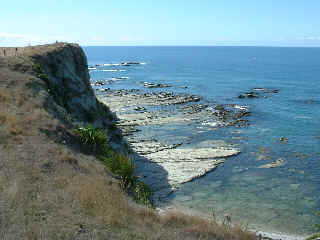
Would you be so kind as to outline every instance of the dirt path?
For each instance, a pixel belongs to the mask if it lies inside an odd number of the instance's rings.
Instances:
[[[10,47],[0,47],[0,57],[14,56],[21,55],[23,52],[23,48],[19,47],[20,48]]]
[[[60,43],[42,45],[36,46],[16,47],[0,47],[0,57],[5,57],[16,56],[27,55],[42,54],[50,50],[59,49],[65,46],[69,44],[67,43],[66,43],[58,42]],[[72,44],[70,44],[68,45],[72,46]]]

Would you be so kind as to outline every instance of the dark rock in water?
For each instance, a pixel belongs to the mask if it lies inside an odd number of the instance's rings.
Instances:
[[[179,109],[183,112],[187,114],[191,114],[198,113],[208,108],[208,105],[202,104],[191,104],[193,105],[188,105],[181,108]]]
[[[264,96],[261,96],[253,92],[249,92],[247,93],[241,94],[237,97],[240,98],[260,98]]]
[[[267,94],[277,93],[280,91],[277,89],[259,88],[254,88],[249,92],[247,92],[239,95],[238,98],[242,99],[245,98],[265,98],[268,96],[263,94]]]
[[[289,139],[285,137],[281,137],[280,140],[281,141],[287,141]]]
[[[121,66],[132,66],[130,64],[126,63],[121,63]]]
[[[247,98],[259,98],[260,96],[253,92],[248,92],[250,93],[246,93]]]
[[[149,88],[160,88],[171,87],[170,85],[166,84],[154,83],[144,82],[144,87]]]
[[[141,111],[139,112],[143,111],[146,111],[146,108],[144,107],[138,106],[133,109],[136,111]]]
[[[138,62],[126,62],[126,64],[133,65],[138,65],[142,63]]]
[[[102,81],[98,81],[93,84],[96,86],[101,86],[106,84],[106,83]]]
[[[265,93],[277,93],[280,91],[278,89],[274,89],[262,88],[253,88],[252,90],[257,92],[258,91]]]
[[[135,65],[139,65],[142,63],[138,62],[123,62],[119,64],[122,66],[128,66]]]
[[[225,109],[222,105],[218,105],[213,109],[220,111],[225,111]]]

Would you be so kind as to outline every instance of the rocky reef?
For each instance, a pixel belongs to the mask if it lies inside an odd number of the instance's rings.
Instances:
[[[154,191],[155,200],[166,198],[171,192],[179,188],[181,184],[188,182],[200,177],[213,170],[220,164],[224,162],[226,158],[240,153],[239,147],[221,140],[202,140],[196,144],[192,139],[199,134],[193,129],[202,128],[217,128],[229,126],[238,127],[244,127],[249,124],[246,118],[250,113],[248,108],[234,104],[219,104],[211,105],[201,100],[201,97],[194,95],[161,91],[145,91],[137,89],[130,89],[112,90],[108,87],[107,90],[99,88],[96,93],[99,100],[108,105],[112,111],[116,112],[118,117],[117,125],[121,128],[123,133],[131,147],[135,152],[134,156],[137,172],[144,182],[151,186]],[[183,136],[179,136],[179,131],[184,131]],[[165,83],[163,88],[167,88]]]

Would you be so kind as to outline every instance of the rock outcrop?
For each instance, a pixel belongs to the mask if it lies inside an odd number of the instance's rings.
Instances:
[[[47,83],[50,91],[58,104],[68,111],[68,113],[77,119],[84,121],[91,122],[98,126],[107,125],[113,117],[107,107],[98,102],[91,87],[88,69],[87,59],[81,47],[75,44],[58,43],[53,46],[43,46],[37,47],[38,53],[31,56],[36,62],[40,64],[41,69],[47,76]],[[53,49],[48,52],[48,47]],[[41,52],[42,48],[45,52]]]

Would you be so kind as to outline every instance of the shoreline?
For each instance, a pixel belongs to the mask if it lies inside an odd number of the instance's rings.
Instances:
[[[179,189],[180,185],[203,176],[209,172],[213,171],[218,165],[223,163],[229,156],[233,156],[240,153],[238,146],[233,146],[223,141],[204,142],[205,145],[211,144],[214,148],[231,149],[235,152],[231,154],[225,153],[217,157],[218,161],[213,161],[205,162],[206,167],[198,165],[202,170],[196,174],[190,175],[183,178],[173,178],[169,171],[174,168],[181,169],[178,162],[182,159],[176,159],[180,155],[187,155],[191,152],[178,151],[190,146],[190,139],[179,138],[180,141],[172,142],[165,144],[158,140],[152,139],[152,133],[146,135],[145,133],[156,126],[161,126],[176,125],[181,127],[190,126],[194,123],[207,122],[214,117],[216,122],[209,122],[217,128],[232,126],[243,127],[247,126],[248,121],[245,117],[250,114],[249,110],[238,105],[218,104],[213,108],[200,100],[200,96],[194,96],[186,94],[177,94],[158,91],[159,92],[146,92],[138,89],[124,90],[126,89],[114,90],[99,88],[97,91],[97,98],[102,102],[109,106],[112,111],[117,113],[119,120],[117,125],[121,128],[123,132],[134,151],[138,153],[135,157],[137,161],[137,172],[147,184],[151,186],[155,193],[155,201],[161,204],[162,200],[167,198],[171,193]],[[257,234],[261,234],[262,239],[281,240],[299,240],[306,239],[302,236],[296,235],[290,235],[276,232],[258,231]],[[188,159],[184,158],[183,160],[190,166],[191,159],[202,153],[198,151]],[[211,157],[215,158],[214,153],[210,155],[203,155],[202,161]],[[189,209],[191,215],[203,215],[199,212],[195,212]],[[165,207],[179,209],[170,204]],[[164,162],[170,158],[175,160],[172,162]],[[174,108],[173,112],[168,110],[168,108]],[[173,174],[181,176],[181,172]],[[209,162],[214,163],[208,168]],[[196,167],[199,162],[194,162]],[[190,172],[190,168],[185,172]]]
[[[251,228],[247,229],[251,232],[256,233],[257,239],[262,240],[304,240],[309,236],[291,235],[284,233],[276,232],[272,232],[257,230],[253,228]],[[180,207],[176,207],[175,205],[166,205],[156,208],[159,213],[159,214],[163,214],[167,211],[173,211],[182,212],[185,214],[192,216],[198,216],[207,219],[209,219],[213,217],[201,212],[187,208]],[[219,219],[221,220],[217,220],[218,222],[222,224],[223,220]],[[259,238],[260,236],[261,234],[261,238]]]

